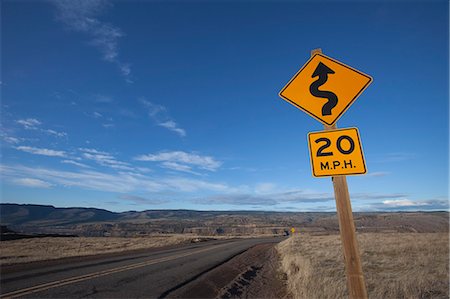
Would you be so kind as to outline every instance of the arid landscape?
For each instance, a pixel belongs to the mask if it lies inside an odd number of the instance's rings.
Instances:
[[[48,206],[1,204],[2,235],[0,265],[10,267],[31,262],[53,260],[76,257],[141,252],[147,249],[168,248],[233,240],[264,237],[285,236],[278,245],[256,245],[229,260],[173,293],[174,297],[197,296],[201,295],[226,298],[262,297],[309,298],[340,298],[348,296],[338,222],[335,213],[282,213],[278,212],[210,211],[169,210],[115,213],[104,210],[84,208],[57,208]],[[449,298],[449,212],[404,212],[384,213],[354,213],[355,221],[366,283],[370,298]],[[227,276],[229,280],[216,279]]]
[[[182,210],[158,210],[132,211],[116,213],[101,209],[87,208],[57,208],[52,206],[34,205],[0,204],[1,224],[18,233],[31,234],[66,234],[88,237],[123,237],[152,236],[156,234],[193,234],[207,236],[238,236],[283,235],[294,227],[298,232],[317,234],[338,234],[339,228],[336,213],[326,212],[276,212],[254,211],[204,211]],[[366,213],[354,213],[355,225],[358,232],[437,232],[448,231],[448,225],[449,221],[447,212],[399,212],[383,213],[368,212]]]

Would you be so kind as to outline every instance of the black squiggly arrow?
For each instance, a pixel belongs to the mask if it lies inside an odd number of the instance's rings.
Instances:
[[[328,80],[328,74],[334,74],[335,72],[324,64],[320,62],[312,75],[312,78],[319,76],[317,80],[310,85],[310,91],[313,96],[323,98],[327,98],[328,102],[323,105],[322,110],[322,116],[331,115],[331,111],[337,104],[338,100],[337,96],[333,92],[327,91],[322,91],[317,89],[322,85]]]

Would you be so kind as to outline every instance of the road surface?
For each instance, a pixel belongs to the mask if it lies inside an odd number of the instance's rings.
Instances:
[[[182,287],[207,272],[251,247],[257,244],[280,242],[283,238],[257,238],[247,239],[218,240],[186,245],[167,249],[152,249],[147,252],[129,253],[113,256],[100,256],[96,258],[82,258],[62,263],[51,262],[38,266],[22,266],[17,269],[2,269],[0,282],[1,290],[1,298],[80,298],[84,297],[107,298],[159,298],[170,297],[170,293]]]

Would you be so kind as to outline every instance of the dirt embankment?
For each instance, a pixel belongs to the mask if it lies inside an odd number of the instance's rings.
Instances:
[[[278,254],[274,247],[274,244],[261,244],[253,247],[241,254],[201,276],[197,279],[174,291],[167,295],[167,298],[273,298],[287,298],[286,283],[285,277],[280,271],[280,263]]]

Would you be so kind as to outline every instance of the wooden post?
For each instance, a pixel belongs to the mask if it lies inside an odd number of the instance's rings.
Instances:
[[[356,234],[352,212],[351,205],[346,176],[333,176],[332,178],[335,196],[337,213],[339,224],[341,240],[343,245],[344,258],[349,296],[352,299],[367,299],[368,297],[362,270],[358,245],[356,238]],[[324,125],[324,130],[332,130],[337,128],[337,125],[330,126]],[[311,56],[317,53],[322,53],[321,49],[315,49],[311,51]]]

